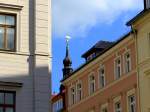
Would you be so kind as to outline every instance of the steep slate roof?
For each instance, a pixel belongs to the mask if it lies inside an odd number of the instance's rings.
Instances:
[[[96,48],[105,48],[112,44],[112,42],[106,41],[102,41],[102,40],[98,42],[93,46]]]
[[[73,75],[87,65],[96,59],[100,56],[102,55],[109,50],[114,47],[128,37],[132,32],[131,30],[130,32],[129,32],[121,37],[121,38],[116,41],[111,45],[104,50],[94,58],[91,60],[87,62],[86,62],[73,71],[70,75],[67,75],[69,76],[61,80],[62,83],[64,81]]]
[[[101,40],[99,41],[91,48],[82,55],[83,58],[87,57],[90,53],[96,51],[101,52],[102,51],[113,44],[113,42],[105,41]]]

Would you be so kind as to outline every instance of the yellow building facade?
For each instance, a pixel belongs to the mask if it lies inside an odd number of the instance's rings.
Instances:
[[[143,11],[137,15],[137,16],[127,23],[127,24],[131,26],[131,27],[134,32],[135,40],[136,40],[136,44],[137,62],[137,70],[138,78],[139,96],[140,108],[141,112],[150,112],[150,11],[149,7],[150,7],[147,1],[145,0],[145,7]]]

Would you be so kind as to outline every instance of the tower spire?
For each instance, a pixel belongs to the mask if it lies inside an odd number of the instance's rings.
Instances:
[[[66,57],[69,57],[69,41],[70,37],[68,36],[66,36]]]
[[[72,63],[69,53],[69,41],[70,37],[68,36],[66,36],[66,55],[63,61],[64,66],[63,71],[63,77],[65,78],[73,71],[72,66],[71,68]]]

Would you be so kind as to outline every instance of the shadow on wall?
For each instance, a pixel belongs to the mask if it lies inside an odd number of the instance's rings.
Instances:
[[[10,54],[0,54],[0,62],[1,60],[0,67],[0,90],[13,91],[17,92],[16,93],[16,110],[17,112],[21,111],[22,112],[26,112],[27,110],[26,111],[27,107],[29,110],[28,112],[33,112],[34,106],[35,106],[39,107],[34,109],[43,108],[49,108],[50,104],[49,105],[50,97],[50,91],[51,93],[50,84],[50,72],[49,67],[48,65],[36,66],[33,62],[34,57],[32,56],[27,57],[25,56],[21,56]],[[12,55],[12,58],[4,58],[7,57],[11,57]],[[41,103],[35,103],[36,101]],[[17,86],[17,85],[21,85],[22,86]],[[2,56],[6,55],[5,56],[5,57]]]

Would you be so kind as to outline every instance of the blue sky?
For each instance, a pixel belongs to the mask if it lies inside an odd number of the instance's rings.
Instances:
[[[55,92],[59,92],[59,89],[60,81],[62,78],[62,74],[63,62],[62,62],[65,56],[65,36],[68,35],[71,37],[70,42],[70,55],[73,63],[72,65],[73,69],[77,68],[79,65],[85,62],[81,57],[81,55],[91,47],[98,41],[100,40],[104,40],[113,41],[119,38],[130,30],[130,28],[125,25],[127,21],[131,19],[133,17],[143,9],[143,0],[112,0],[99,0],[52,0],[52,51],[53,55],[52,68],[52,91]]]

